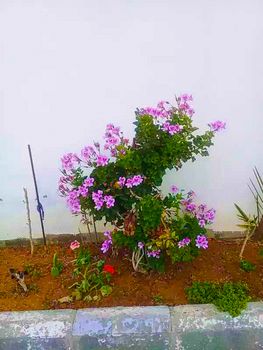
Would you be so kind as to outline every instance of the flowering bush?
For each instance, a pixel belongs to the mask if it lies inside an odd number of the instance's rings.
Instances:
[[[198,205],[194,202],[194,192],[185,193],[173,185],[171,192],[167,197],[162,196],[159,187],[167,169],[178,169],[189,160],[195,161],[197,155],[208,156],[208,148],[213,144],[212,140],[216,132],[225,128],[225,123],[219,121],[211,122],[207,131],[202,135],[195,134],[197,128],[192,125],[192,117],[194,113],[192,106],[192,96],[185,94],[176,99],[176,107],[165,101],[159,102],[156,108],[150,107],[136,109],[135,136],[132,142],[125,138],[119,128],[111,124],[107,125],[104,137],[105,141],[103,147],[98,143],[83,148],[79,155],[71,153],[64,155],[62,159],[62,176],[59,183],[59,190],[66,198],[69,208],[73,214],[90,215],[97,220],[102,220],[115,226],[113,232],[105,231],[106,238],[101,249],[105,254],[113,244],[130,247],[133,252],[133,266],[136,270],[143,264],[152,267],[161,266],[165,251],[173,261],[188,260],[197,255],[199,250],[206,249],[208,245],[205,226],[213,221],[215,214],[213,209],[208,210],[204,204]],[[87,174],[86,168],[91,169]]]

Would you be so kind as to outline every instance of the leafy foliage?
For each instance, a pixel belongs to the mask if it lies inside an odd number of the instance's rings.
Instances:
[[[251,262],[243,259],[243,260],[240,261],[240,268],[245,271],[248,272],[254,271],[256,268],[255,264],[254,264]]]
[[[202,282],[194,282],[191,287],[186,289],[187,297],[190,303],[202,304],[207,303],[212,303],[221,311],[228,312],[231,316],[235,317],[239,315],[247,306],[247,302],[252,298],[248,295],[249,291],[247,285],[241,282],[237,283],[231,282],[222,283]]]
[[[62,272],[63,268],[63,264],[58,258],[57,253],[55,253],[53,257],[53,264],[51,269],[51,273],[52,277],[58,277]]]
[[[89,251],[81,248],[77,253],[76,258],[74,261],[75,267],[73,274],[77,281],[68,288],[73,289],[72,295],[76,300],[97,301],[102,297],[108,296],[112,292],[112,288],[110,284],[111,278],[111,274],[115,271],[112,266],[110,270],[105,269],[105,264],[104,260],[101,260],[92,262],[91,255]],[[111,273],[107,272],[111,270]]]

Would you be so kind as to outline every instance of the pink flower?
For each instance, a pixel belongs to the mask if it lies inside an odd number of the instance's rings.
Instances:
[[[127,188],[132,188],[132,187],[140,185],[143,181],[143,177],[140,175],[136,175],[132,177],[127,179],[125,184]]]
[[[80,194],[78,190],[74,189],[74,190],[69,191],[67,197],[67,203],[72,213],[75,214],[79,213],[81,209],[80,201],[79,200],[79,196]]]
[[[120,187],[123,187],[125,185],[126,179],[125,177],[119,177],[118,183]]]
[[[75,166],[75,165],[79,163],[79,159],[75,153],[67,153],[69,154],[65,154],[61,159],[62,163],[62,168],[65,170],[71,171]]]
[[[103,191],[99,190],[96,193],[95,190],[92,194],[92,199],[95,205],[95,209],[98,210],[99,210],[103,207],[104,203],[103,195]]]
[[[171,192],[175,194],[179,192],[179,188],[175,185],[172,185],[171,188]]]
[[[177,124],[173,125],[170,125],[169,127],[169,131],[168,131],[170,135],[173,135],[180,132],[181,130],[182,132],[183,127],[181,125]]]
[[[196,243],[196,247],[199,248],[207,249],[208,247],[208,241],[206,236],[204,235],[198,235],[195,241]]]
[[[157,104],[157,108],[161,110],[165,109],[165,105],[169,105],[169,102],[167,101],[162,100]]]
[[[80,247],[80,243],[76,240],[72,242],[71,241],[70,248],[72,250],[74,250],[79,248]]]
[[[88,193],[88,188],[83,185],[81,186],[79,186],[78,190],[80,195],[83,197],[87,197]]]
[[[199,226],[203,228],[204,226],[205,228],[206,222],[206,221],[202,219],[200,220],[199,221]]]
[[[208,124],[208,125],[213,133],[214,132],[220,131],[226,128],[226,123],[218,120],[219,121],[215,121]]]
[[[167,122],[163,123],[162,128],[163,131],[169,132],[169,129],[171,125],[170,122],[166,121]]]
[[[83,160],[88,161],[90,160],[90,158],[95,156],[96,154],[96,152],[92,146],[85,146],[81,151],[81,156]]]
[[[178,242],[178,247],[181,248],[186,246],[190,244],[191,241],[190,238],[186,237],[185,238]]]
[[[138,246],[139,249],[143,249],[144,247],[144,243],[142,242],[138,242],[137,246]]]
[[[109,158],[107,156],[103,155],[99,155],[97,158],[97,162],[96,160],[97,166],[106,166],[108,164]]]
[[[106,237],[108,238],[102,243],[101,250],[104,254],[109,250],[112,245],[112,232],[110,231],[105,231],[104,234],[105,238]]]
[[[196,207],[197,206],[193,203],[189,203],[188,205],[187,203],[186,210],[192,213],[195,211]]]
[[[192,95],[186,94],[182,94],[178,99],[179,104],[178,106],[179,110],[180,110],[186,114],[187,116],[192,117],[195,111],[194,110],[191,106],[193,99]]]
[[[151,257],[159,259],[160,258],[161,250],[159,249],[157,250],[147,251],[147,253],[146,253],[148,257]]]
[[[92,187],[94,184],[94,180],[95,182],[94,178],[91,178],[89,177],[85,179],[83,183],[83,186],[88,187]]]
[[[114,197],[110,195],[106,195],[105,197],[104,195],[104,202],[106,203],[106,207],[109,208],[113,207],[115,204],[115,199]]]

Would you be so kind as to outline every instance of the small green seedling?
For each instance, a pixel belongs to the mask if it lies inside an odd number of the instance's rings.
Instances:
[[[243,271],[248,272],[254,271],[256,268],[255,264],[254,264],[249,261],[243,259],[243,260],[240,261],[240,267]]]
[[[63,269],[63,265],[61,261],[59,261],[57,254],[56,252],[53,257],[53,265],[51,269],[51,273],[52,277],[58,277],[61,273]]]
[[[30,264],[25,264],[24,267],[24,271],[31,277],[35,279],[39,279],[42,275],[42,273],[38,267],[38,266]]]
[[[163,297],[160,295],[156,295],[154,296],[153,297],[153,302],[156,304],[163,304]]]

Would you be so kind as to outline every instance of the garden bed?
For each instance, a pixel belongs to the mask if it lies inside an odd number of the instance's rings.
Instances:
[[[248,284],[252,300],[259,300],[263,298],[262,282],[263,270],[263,258],[259,255],[260,243],[249,242],[246,248],[244,258],[250,261],[256,265],[256,269],[250,272],[246,272],[240,269],[238,256],[242,242],[209,239],[209,249],[204,252],[192,262],[187,263],[167,264],[166,273],[149,272],[149,274],[135,273],[132,268],[128,252],[120,251],[118,256],[106,256],[106,263],[114,266],[117,272],[113,275],[112,282],[113,289],[112,294],[96,302],[78,301],[73,301],[69,303],[61,303],[57,300],[71,294],[68,287],[74,283],[72,275],[72,262],[74,255],[66,242],[58,245],[50,245],[46,250],[41,246],[35,247],[35,254],[31,257],[29,249],[24,247],[9,247],[0,249],[0,311],[34,310],[68,308],[76,309],[89,307],[122,306],[140,306],[164,304],[172,306],[188,303],[184,289],[188,287],[195,281],[226,282],[231,281],[235,282],[242,281]],[[26,270],[30,273],[25,277],[25,282],[29,288],[29,292],[24,292],[14,279],[11,279],[9,271],[10,267],[22,271]],[[62,274],[55,278],[51,276],[52,257],[56,251],[64,266]],[[101,253],[99,247],[90,245],[93,257],[105,259],[105,255]]]

